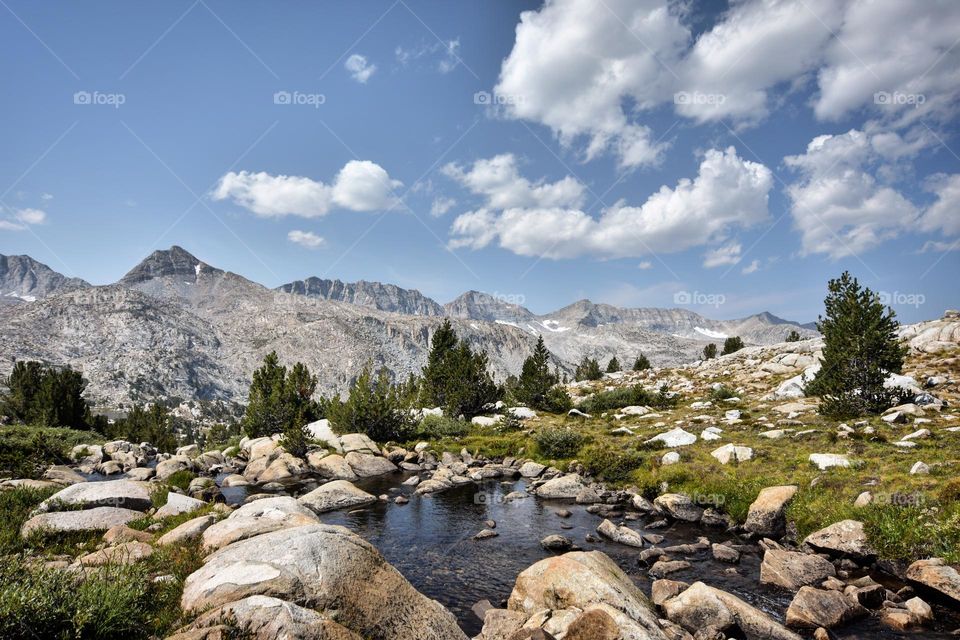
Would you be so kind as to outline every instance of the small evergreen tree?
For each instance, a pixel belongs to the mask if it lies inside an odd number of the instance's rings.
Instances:
[[[8,390],[0,398],[0,412],[15,422],[52,426],[63,426],[83,430],[90,429],[95,423],[102,426],[102,420],[97,420],[92,416],[88,405],[82,396],[87,384],[80,373],[68,367],[58,368],[44,366],[41,362],[19,361],[14,363],[12,373],[4,382]]]
[[[801,340],[801,336],[797,330],[791,330],[786,338],[785,342],[797,342]]]
[[[434,335],[431,342],[431,350],[419,384],[414,386],[410,380],[400,392],[412,396],[414,388],[418,389],[421,406],[441,406],[447,414],[453,417],[462,415],[468,419],[482,412],[485,405],[498,401],[504,392],[494,381],[489,371],[489,362],[486,353],[473,350],[466,340],[459,340],[448,318],[443,323]]]
[[[601,379],[603,374],[599,364],[597,360],[585,356],[575,369],[574,377],[576,381],[595,380]]]
[[[717,357],[717,347],[715,343],[710,343],[704,347],[703,352],[703,359],[706,360],[712,359]]]
[[[333,425],[339,433],[363,432],[375,441],[383,442],[391,440],[404,441],[412,435],[414,426],[410,411],[411,407],[403,403],[399,389],[391,384],[386,370],[382,368],[374,380],[369,366],[364,368],[351,388],[346,402],[335,397],[329,402],[328,415]]]
[[[613,356],[608,363],[606,369],[606,373],[612,373],[621,371],[621,366],[616,356]]]
[[[828,294],[825,299],[825,316],[820,316],[816,327],[823,336],[824,345],[820,371],[807,387],[807,393],[821,396],[820,412],[833,417],[844,418],[880,412],[889,406],[893,395],[882,386],[888,373],[901,373],[906,350],[897,336],[898,323],[893,310],[883,305],[876,294],[868,288],[862,286],[846,271],[839,278],[828,281]]]
[[[559,382],[558,376],[549,367],[550,354],[545,345],[541,334],[538,338],[533,354],[524,361],[515,392],[516,399],[527,406],[547,410],[546,405],[547,395],[551,388]]]
[[[295,456],[305,457],[310,442],[310,434],[305,426],[318,419],[321,412],[318,404],[313,398],[318,381],[304,364],[297,362],[287,375],[284,384],[284,390],[288,407],[287,412],[290,417],[282,432],[281,444],[287,451]]]
[[[741,338],[737,336],[725,338],[723,349],[721,355],[726,355],[731,354],[741,349],[745,346]]]
[[[267,436],[282,432],[290,420],[291,410],[285,390],[286,368],[279,364],[279,359],[275,351],[266,356],[261,367],[254,371],[252,383],[249,390],[248,405],[243,420],[243,427],[247,436],[251,438]]]
[[[162,403],[155,403],[148,408],[136,403],[126,416],[117,420],[109,428],[108,433],[113,438],[127,440],[134,443],[148,442],[162,452],[173,453],[178,445],[178,440],[172,426],[168,409]]]
[[[633,371],[639,371],[646,370],[651,368],[651,364],[648,358],[644,354],[640,354],[636,359],[632,367]]]

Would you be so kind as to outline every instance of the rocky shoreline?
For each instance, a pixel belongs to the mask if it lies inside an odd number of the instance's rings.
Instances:
[[[543,548],[553,554],[521,572],[504,607],[481,602],[474,609],[484,622],[478,640],[617,638],[658,639],[831,637],[830,633],[869,615],[878,618],[883,627],[922,638],[935,621],[934,607],[960,609],[960,572],[936,558],[921,558],[905,566],[878,560],[860,522],[846,519],[797,541],[784,514],[798,487],[770,486],[758,494],[743,525],[681,493],[663,493],[652,500],[631,489],[611,490],[585,476],[577,466],[565,471],[523,458],[486,459],[469,453],[435,452],[427,442],[410,449],[381,447],[362,434],[334,435],[324,420],[309,427],[327,445],[300,459],[283,450],[278,438],[245,439],[231,450],[201,452],[196,446],[182,447],[175,455],[159,454],[149,445],[120,441],[74,448],[75,465],[51,467],[42,481],[10,480],[0,486],[64,487],[37,507],[20,532],[26,537],[38,531],[107,531],[99,551],[54,562],[77,571],[107,563],[135,563],[163,546],[199,543],[207,559],[184,583],[180,607],[194,621],[170,637],[185,640],[221,638],[235,625],[258,638],[466,638],[451,612],[420,593],[371,545],[344,527],[322,524],[319,516],[333,511],[362,509],[391,498],[369,494],[353,484],[366,478],[399,475],[407,492],[391,499],[397,506],[444,491],[481,482],[524,480],[526,490],[509,492],[504,499],[561,501],[598,517],[597,537],[587,534],[584,544],[603,539],[635,549],[639,566],[654,580],[649,597],[607,554],[579,549],[580,542],[558,534],[543,538]],[[742,554],[762,554],[759,582],[794,594],[786,611],[766,612],[704,580],[689,584],[669,577],[707,554],[736,572]],[[731,540],[712,544],[706,535],[693,544],[665,546],[658,529],[689,522]],[[181,470],[199,474],[181,494],[164,482]],[[205,512],[156,538],[164,519],[200,510]],[[236,508],[224,503],[221,488],[246,487],[247,498]],[[156,523],[139,532],[126,525],[149,514]],[[473,537],[478,540],[499,535],[494,522]],[[121,479],[87,482],[91,473]],[[156,508],[157,492],[167,493]]]

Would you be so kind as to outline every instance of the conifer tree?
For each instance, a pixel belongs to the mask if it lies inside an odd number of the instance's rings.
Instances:
[[[243,421],[244,430],[248,437],[253,438],[271,435],[282,432],[290,420],[292,407],[288,404],[288,397],[285,389],[286,367],[279,364],[279,358],[274,350],[264,358],[263,365],[254,372],[249,392],[248,404]]]
[[[703,359],[706,360],[712,359],[717,357],[717,347],[715,343],[710,343],[704,347],[703,352]]]
[[[807,387],[807,393],[821,396],[820,412],[833,417],[844,418],[879,412],[887,408],[892,400],[892,393],[883,387],[888,374],[901,372],[906,352],[897,335],[899,324],[892,309],[883,306],[876,293],[861,285],[847,271],[839,277],[828,282],[828,294],[825,299],[825,315],[818,318],[817,327],[823,337],[824,345],[820,371]]]
[[[485,405],[496,402],[502,397],[502,390],[494,381],[489,371],[489,361],[485,352],[474,351],[466,341],[459,339],[447,318],[434,335],[431,342],[431,348],[419,387],[420,401],[423,406],[440,406],[451,417],[463,416],[468,419],[482,412]]]
[[[651,368],[651,364],[648,358],[644,354],[640,354],[636,359],[633,365],[632,369],[635,371],[639,371],[646,370]]]
[[[797,342],[801,340],[801,336],[797,330],[791,330],[786,338],[785,342]]]
[[[621,366],[618,359],[614,355],[608,363],[606,369],[606,373],[613,373],[621,371]]]
[[[735,352],[741,349],[745,346],[742,340],[739,336],[725,338],[723,349],[721,355],[727,355]]]
[[[551,388],[559,382],[559,378],[550,368],[550,353],[547,349],[541,334],[536,344],[533,354],[524,361],[514,394],[518,401],[531,407],[547,409],[546,403],[547,395]]]
[[[594,380],[598,380],[602,378],[603,373],[597,360],[584,356],[580,363],[576,366],[574,377],[576,381]]]

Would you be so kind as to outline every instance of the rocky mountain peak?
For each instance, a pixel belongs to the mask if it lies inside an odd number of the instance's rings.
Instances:
[[[192,280],[204,272],[217,273],[223,273],[218,269],[211,267],[194,256],[180,246],[175,245],[167,250],[156,250],[131,270],[119,282],[128,286],[154,279],[169,276],[183,277]]]
[[[361,280],[350,284],[337,279],[326,279],[315,277],[310,277],[303,280],[299,280],[276,287],[278,291],[321,299],[332,300],[354,304],[383,311],[423,316],[439,316],[444,315],[443,307],[416,289],[406,289],[390,284]]]
[[[56,293],[91,286],[85,281],[78,278],[70,278],[55,271],[46,265],[26,255],[16,255],[8,256],[0,254],[0,304],[9,303],[32,302]]]
[[[495,322],[496,321],[516,323],[525,322],[535,319],[535,315],[527,309],[506,296],[495,295],[474,290],[470,290],[462,294],[457,298],[443,306],[447,315],[451,317]]]

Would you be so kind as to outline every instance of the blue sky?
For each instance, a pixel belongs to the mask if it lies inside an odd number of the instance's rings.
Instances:
[[[826,281],[846,268],[886,296],[905,321],[930,318],[960,304],[955,278],[960,259],[960,157],[956,111],[960,89],[960,5],[944,1],[906,7],[891,0],[868,9],[863,2],[689,3],[565,0],[554,2],[235,3],[212,0],[154,3],[7,2],[0,9],[0,68],[8,93],[3,103],[4,153],[0,155],[0,253],[31,255],[58,270],[100,284],[114,281],[152,250],[179,244],[214,265],[271,286],[309,276],[386,281],[418,289],[444,303],[469,288],[500,294],[542,313],[583,298],[627,306],[689,306],[712,317],[729,318],[766,310],[807,322],[820,312]]]

